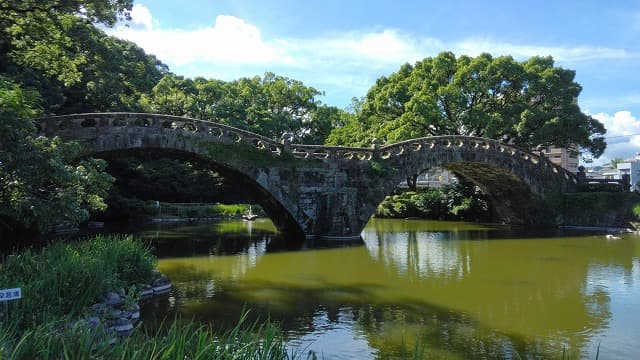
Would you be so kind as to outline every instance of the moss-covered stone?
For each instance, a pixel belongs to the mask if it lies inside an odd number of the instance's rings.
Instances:
[[[559,213],[559,222],[563,225],[595,226],[618,227],[623,227],[628,226],[630,221],[634,221],[635,217],[632,209],[640,203],[640,195],[636,193],[622,192],[583,192],[581,193],[567,193],[561,195],[561,201],[555,205],[560,206]]]

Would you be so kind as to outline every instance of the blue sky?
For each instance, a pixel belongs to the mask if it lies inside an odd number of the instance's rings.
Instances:
[[[608,150],[596,163],[606,162],[615,157],[629,158],[640,150],[640,1],[494,1],[490,3],[478,1],[326,1],[314,3],[296,0],[265,1],[243,0],[197,0],[193,1],[143,0],[134,2],[133,21],[126,26],[121,25],[107,31],[116,36],[133,41],[169,65],[172,72],[189,77],[199,76],[228,80],[263,74],[267,71],[297,79],[326,93],[320,100],[324,103],[344,108],[349,105],[351,97],[362,97],[378,77],[395,72],[405,61],[410,63],[446,51],[474,56],[486,51],[494,56],[511,55],[520,60],[536,55],[553,55],[557,65],[576,71],[576,81],[584,87],[578,102],[582,110],[603,122],[608,130]]]

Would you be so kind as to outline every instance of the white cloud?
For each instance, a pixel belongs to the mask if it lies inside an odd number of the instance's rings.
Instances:
[[[640,151],[640,120],[629,111],[619,111],[612,115],[605,113],[598,113],[591,116],[602,122],[607,130],[606,136],[608,145],[605,153],[602,158],[598,160],[598,163],[605,162],[615,158],[630,158],[635,156],[636,152]]]
[[[393,29],[331,34],[314,38],[263,38],[259,28],[237,17],[226,15],[217,15],[214,25],[191,30],[171,29],[160,29],[149,10],[141,4],[135,4],[132,13],[134,27],[119,26],[108,31],[113,35],[133,41],[171,66],[178,67],[196,63],[203,66],[234,65],[257,65],[272,68],[279,65],[301,69],[312,69],[318,72],[348,72],[354,69],[384,70],[381,74],[397,70],[402,63],[413,62],[447,49],[451,49],[458,54],[476,55],[482,52],[497,54],[510,54],[517,58],[525,58],[535,55],[552,55],[557,61],[572,61],[602,59],[625,59],[638,56],[623,49],[583,46],[569,48],[541,46],[519,45],[478,37],[470,38],[448,45],[437,39],[426,37],[418,38]]]
[[[286,63],[289,57],[282,49],[268,44],[262,40],[260,30],[256,27],[236,17],[220,15],[216,18],[214,26],[187,31],[178,29],[173,30],[155,29],[148,27],[142,29],[131,27],[119,26],[109,32],[114,35],[134,42],[167,63],[178,66],[200,61],[204,61],[214,64],[218,62],[226,63],[253,64]]]
[[[572,62],[579,61],[615,59],[626,59],[638,57],[638,54],[632,53],[627,50],[602,47],[587,46],[567,47],[532,45],[517,45],[510,43],[481,38],[468,38],[456,44],[458,53],[472,56],[476,56],[483,52],[494,54],[509,54],[516,58],[528,58],[532,56],[544,56],[551,55],[557,61],[570,61]]]
[[[151,14],[149,10],[143,5],[139,4],[135,4],[132,8],[130,15],[131,15],[131,21],[134,25],[138,25],[144,30],[151,31],[153,27],[153,19]]]
[[[128,26],[118,26],[113,29],[105,29],[108,33],[134,42],[169,65],[174,72],[187,76],[202,76],[230,80],[245,76],[251,76],[271,71],[298,79],[321,90],[326,90],[328,99],[338,93],[342,99],[332,99],[336,101],[347,101],[352,96],[362,96],[378,77],[396,71],[405,62],[413,63],[427,56],[433,56],[444,50],[451,50],[458,55],[465,54],[472,56],[485,52],[497,55],[510,54],[520,60],[535,55],[552,55],[556,60],[564,62],[622,59],[640,59],[640,54],[623,49],[592,46],[567,47],[536,45],[520,45],[477,36],[450,43],[435,38],[414,36],[395,29],[378,29],[327,34],[314,37],[265,37],[258,27],[235,16],[218,15],[212,25],[188,30],[167,28],[158,23],[144,5],[136,4],[132,10],[132,23]],[[620,104],[607,100],[608,109],[628,108],[637,103],[638,97],[619,98]],[[625,111],[613,115],[597,114],[610,123],[609,136],[624,118]],[[595,108],[603,108],[595,103],[588,103]],[[599,101],[597,97],[593,97],[590,102]]]

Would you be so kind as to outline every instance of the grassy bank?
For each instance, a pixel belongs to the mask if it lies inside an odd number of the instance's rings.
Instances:
[[[190,218],[222,217],[227,218],[238,217],[249,211],[250,205],[244,204],[192,204],[186,203],[182,204],[168,203],[160,203],[160,206],[153,205],[150,207],[148,212],[156,216],[170,216]],[[258,206],[253,206],[252,209],[255,213],[262,213],[262,209]]]
[[[154,333],[149,333],[137,328],[129,337],[120,339],[112,344],[108,341],[112,335],[105,333],[101,328],[93,329],[83,322],[78,322],[70,326],[61,321],[51,321],[31,328],[18,335],[4,327],[0,328],[0,359],[40,359],[44,360],[63,359],[127,359],[132,360],[169,359],[293,359],[299,356],[294,353],[288,353],[280,331],[269,323],[265,325],[256,323],[247,324],[242,317],[234,329],[218,335],[208,326],[199,326],[192,322],[175,321],[167,328]]]
[[[37,251],[27,250],[3,258],[0,276],[0,288],[11,288],[18,287],[22,289],[22,299],[8,302],[8,311],[0,310],[0,359],[19,359],[119,358],[124,359],[230,359],[281,359],[295,356],[287,353],[282,335],[273,325],[259,323],[247,324],[244,317],[240,319],[236,328],[226,333],[216,334],[209,326],[199,326],[192,322],[175,321],[154,333],[146,333],[140,328],[135,329],[130,337],[121,339],[111,346],[109,341],[114,335],[105,333],[101,326],[94,328],[86,320],[89,306],[99,301],[103,293],[129,289],[129,296],[137,300],[135,293],[136,285],[150,283],[154,277],[156,260],[147,246],[130,236],[98,236],[82,242],[57,242]]]

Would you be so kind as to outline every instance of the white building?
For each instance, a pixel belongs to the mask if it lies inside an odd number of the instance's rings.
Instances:
[[[632,191],[633,189],[640,190],[640,151],[636,155],[635,159],[626,160],[617,164],[618,178],[622,178],[622,175],[627,174],[630,176],[630,182]]]

